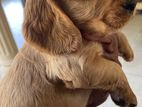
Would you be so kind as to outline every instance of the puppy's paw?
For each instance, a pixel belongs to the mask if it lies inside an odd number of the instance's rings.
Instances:
[[[134,55],[133,50],[129,47],[124,51],[126,52],[121,53],[121,55],[125,60],[129,62],[133,60],[134,59]]]
[[[122,107],[136,107],[137,105],[137,101],[136,97],[133,93],[132,91],[128,91],[124,92],[123,90],[123,93],[119,91],[116,91],[111,93],[111,97],[115,104]]]

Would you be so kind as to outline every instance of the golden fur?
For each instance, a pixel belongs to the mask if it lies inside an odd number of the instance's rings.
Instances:
[[[129,107],[131,104],[136,105],[137,103],[136,98],[132,91],[124,74],[120,66],[116,63],[102,57],[103,51],[101,44],[94,42],[89,42],[85,40],[81,37],[81,31],[90,31],[98,34],[99,32],[101,36],[106,35],[112,32],[116,32],[117,34],[120,46],[123,46],[121,53],[127,55],[126,59],[130,60],[133,59],[133,53],[125,37],[122,33],[117,31],[120,28],[126,23],[131,15],[121,10],[120,5],[124,0],[116,0],[118,1],[110,0],[60,0],[56,1],[52,0],[27,0],[25,10],[25,18],[23,27],[23,31],[26,42],[24,46],[16,56],[8,73],[5,77],[0,84],[0,107],[86,107],[89,97],[93,89],[97,89],[106,90],[115,95],[123,99],[126,103],[125,107]],[[118,17],[116,13],[120,13]]]

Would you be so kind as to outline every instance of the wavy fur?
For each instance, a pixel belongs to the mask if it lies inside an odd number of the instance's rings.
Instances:
[[[108,91],[121,98],[126,102],[126,106],[130,106],[132,104],[136,104],[136,98],[130,87],[126,78],[120,66],[116,63],[102,57],[103,51],[101,44],[94,42],[89,42],[85,40],[81,37],[81,31],[83,30],[95,32],[103,34],[107,32],[114,31],[114,29],[109,30],[115,26],[110,27],[108,19],[110,18],[107,12],[104,7],[110,6],[113,0],[107,0],[102,4],[97,2],[101,0],[65,0],[27,0],[25,10],[25,18],[23,26],[23,32],[26,42],[24,46],[17,55],[14,60],[8,73],[5,78],[1,81],[0,86],[0,107],[86,107],[89,97],[91,93],[94,89],[98,89]],[[123,48],[122,53],[126,53],[127,58],[133,58],[133,53],[124,35],[118,32],[117,34],[119,43]],[[119,9],[119,1],[123,1],[121,0],[114,1]],[[124,21],[120,21],[121,25],[124,25],[128,20]],[[115,30],[121,27],[120,24],[118,28],[118,25]],[[115,5],[114,3],[112,7]],[[129,18],[129,14],[127,17]]]

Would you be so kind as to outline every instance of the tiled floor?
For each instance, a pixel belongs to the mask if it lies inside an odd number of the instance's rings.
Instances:
[[[123,69],[127,76],[131,86],[132,86],[132,88],[136,94],[138,99],[138,107],[142,107],[142,16],[138,15],[140,16],[137,16],[132,20],[130,22],[123,30],[127,36],[133,49],[135,54],[135,58],[133,62],[129,63],[126,62],[122,60],[121,61],[123,65]],[[9,23],[11,27],[13,35],[18,47],[22,47],[23,43],[23,39],[21,31],[21,27],[23,20],[23,8],[20,2],[20,0],[5,0],[9,2],[10,3],[5,2],[4,5],[4,9],[8,18]],[[116,107],[109,98],[103,105],[99,106],[100,107]],[[3,67],[0,66],[0,78],[3,77],[3,76],[7,70],[7,68]],[[14,3],[12,2],[15,1]]]

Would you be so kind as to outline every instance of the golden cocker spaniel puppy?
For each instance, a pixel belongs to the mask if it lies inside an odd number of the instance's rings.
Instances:
[[[119,102],[123,101],[123,106],[130,107],[134,107],[138,104],[135,96],[131,89],[125,76],[120,66],[116,62],[106,59],[102,56],[103,54],[103,49],[101,44],[97,42],[93,42],[83,39],[81,33],[87,32],[91,32],[100,36],[104,35],[104,36],[116,31],[120,28],[127,22],[131,15],[131,12],[135,6],[134,0],[129,1],[127,0],[27,0],[25,7],[25,18],[23,26],[23,32],[26,42],[23,47],[17,55],[14,60],[8,73],[0,83],[0,107],[92,107],[92,105],[89,106],[88,103],[89,98],[93,90],[97,89],[106,91],[110,92],[115,103],[119,105]],[[126,43],[123,43],[124,49],[128,49],[123,51],[130,60],[133,56],[131,49],[127,41]],[[121,35],[117,36],[121,38],[119,43],[125,37]]]

